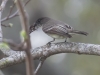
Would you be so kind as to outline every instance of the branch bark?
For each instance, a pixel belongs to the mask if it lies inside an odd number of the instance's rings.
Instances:
[[[36,48],[31,50],[31,54],[32,54],[34,60],[37,59],[39,59],[41,57],[45,57],[46,58],[53,55],[61,53],[73,53],[78,54],[78,52],[81,54],[91,55],[95,55],[100,56],[100,45],[90,44],[80,43],[70,42],[62,43],[64,42],[60,43],[51,44],[51,45],[49,48],[47,45]],[[5,58],[4,58],[0,60],[0,69],[3,68],[13,65],[23,62],[25,58],[25,54],[22,50],[21,52],[19,51],[14,51],[9,49],[8,51],[8,49],[0,48],[1,51],[2,49],[2,51],[5,55],[10,56]]]

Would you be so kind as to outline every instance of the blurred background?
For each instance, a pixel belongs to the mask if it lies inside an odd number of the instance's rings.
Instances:
[[[88,43],[95,44],[99,44],[100,42],[100,4],[100,0],[31,0],[27,5],[25,8],[29,16],[30,25],[32,25],[38,18],[43,16],[47,16],[54,19],[63,21],[64,22],[70,25],[74,28],[78,30],[80,30],[88,32],[89,34],[88,36],[84,36],[78,35],[80,36],[75,36],[72,38],[68,40],[72,42]],[[38,74],[39,75],[99,75],[100,73],[100,57],[98,56],[87,55],[69,54],[61,53],[63,54],[59,54],[49,57],[44,63]],[[3,22],[3,24],[6,24],[13,23],[13,27],[12,28],[8,28],[2,27],[3,28],[3,32],[4,38],[13,39],[16,43],[20,43],[20,36],[19,34],[21,30],[20,20],[19,17],[14,17],[14,18]],[[35,48],[44,45],[49,41],[53,39],[52,38],[48,36],[41,31],[41,29],[38,30],[34,32],[35,33],[30,34],[32,43],[32,48]],[[2,69],[2,71],[4,74],[5,75],[25,75],[26,71],[25,70],[25,64],[23,63]],[[12,0],[9,0],[3,14],[2,18],[6,17],[9,12],[10,8],[10,7],[12,4]],[[35,60],[35,67],[36,67],[39,61],[37,60]],[[2,52],[0,52],[0,58],[4,57],[3,56]],[[16,8],[14,8],[13,13],[15,12]],[[23,2],[24,4],[26,0],[23,0]],[[34,36],[31,35],[34,34]]]

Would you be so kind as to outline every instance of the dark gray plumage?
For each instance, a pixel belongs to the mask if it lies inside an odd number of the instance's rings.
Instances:
[[[34,24],[35,25],[30,26],[30,32],[34,31],[35,30],[41,26],[42,26],[42,30],[47,34],[52,37],[56,39],[67,38],[71,38],[72,36],[72,34],[77,34],[88,35],[88,33],[83,31],[74,30],[72,27],[65,23],[61,21],[56,20],[46,17],[41,17],[43,18],[39,18]]]

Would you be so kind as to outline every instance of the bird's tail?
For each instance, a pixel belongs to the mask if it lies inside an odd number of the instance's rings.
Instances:
[[[88,33],[83,31],[73,30],[72,33],[82,34],[83,35],[87,36],[88,34]]]

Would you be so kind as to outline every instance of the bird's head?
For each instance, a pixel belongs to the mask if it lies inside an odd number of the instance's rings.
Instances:
[[[38,19],[37,19],[35,23],[35,24],[43,26],[41,25],[44,24],[51,18],[46,17],[42,17]]]
[[[36,30],[40,27],[47,22],[49,21],[47,20],[51,19],[47,17],[44,17],[37,19],[35,23],[34,24],[30,26],[29,31],[30,33]]]

